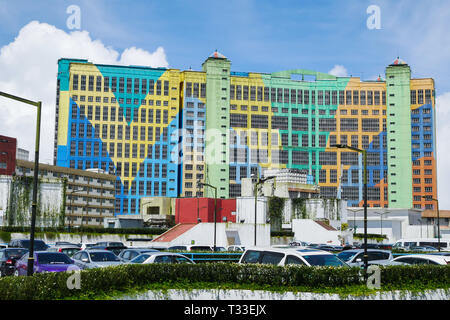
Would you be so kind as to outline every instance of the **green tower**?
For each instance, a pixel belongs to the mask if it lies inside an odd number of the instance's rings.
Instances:
[[[411,71],[409,66],[404,62],[398,59],[386,68],[387,112],[387,151],[389,203],[389,207],[396,208],[413,208],[412,185],[412,161],[411,138],[411,102],[410,89]]]
[[[205,182],[217,188],[217,198],[229,198],[229,148],[228,144],[229,138],[229,101],[230,79],[230,70],[231,62],[223,55],[215,51],[202,65],[203,71],[206,72],[206,100],[207,104],[206,113],[205,140],[205,155],[206,171]],[[214,197],[214,189],[206,187],[204,193],[206,197]]]

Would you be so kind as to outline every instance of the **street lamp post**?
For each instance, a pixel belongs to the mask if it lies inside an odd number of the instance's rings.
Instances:
[[[199,187],[204,186],[208,186],[214,189],[215,196],[214,203],[214,249],[214,253],[216,250],[216,226],[217,220],[216,222],[217,206],[217,188],[209,184],[205,183],[199,181],[197,184]]]
[[[270,176],[263,179],[258,179],[255,184],[255,188],[254,192],[255,198],[255,206],[254,215],[255,213],[254,222],[254,246],[256,246],[257,240],[257,201],[258,189],[258,185],[263,184],[265,181],[276,178],[275,176]]]
[[[33,274],[34,260],[34,248],[35,226],[36,217],[37,209],[37,192],[38,182],[39,160],[40,136],[41,112],[42,102],[40,101],[37,102],[28,100],[23,98],[5,93],[0,91],[0,95],[7,98],[21,102],[37,107],[37,118],[36,131],[35,150],[34,173],[33,185],[32,206],[31,226],[30,235],[30,245],[29,256],[27,264],[27,275],[30,276]]]
[[[440,236],[440,225],[439,208],[439,204],[438,199],[435,199],[430,196],[423,196],[421,197],[430,201],[436,201],[437,211],[437,220],[438,238],[438,249],[439,253],[441,251]]]
[[[340,149],[348,149],[363,154],[363,179],[364,185],[363,189],[364,209],[364,264],[364,275],[367,280],[368,261],[367,242],[367,185],[367,154],[366,150],[353,147],[343,144],[337,144],[333,146]]]

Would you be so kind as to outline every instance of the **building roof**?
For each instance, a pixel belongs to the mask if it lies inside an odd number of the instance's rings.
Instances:
[[[437,218],[437,211],[428,209],[429,210],[424,210],[422,213],[422,218]],[[439,210],[439,218],[450,218],[450,210]]]
[[[39,163],[39,171],[46,170],[51,172],[55,172],[69,174],[94,178],[98,178],[108,180],[115,180],[116,176],[111,174],[101,173],[92,172],[84,170],[69,168]],[[17,159],[16,163],[16,167],[20,167],[27,168],[34,170],[34,162],[22,160]]]
[[[226,56],[225,56],[219,52],[218,52],[216,48],[216,51],[215,51],[208,57],[213,58],[217,58],[226,59]]]
[[[396,58],[398,59],[394,60],[394,61],[391,65],[391,66],[402,65],[407,65],[407,63],[403,60],[398,57]]]

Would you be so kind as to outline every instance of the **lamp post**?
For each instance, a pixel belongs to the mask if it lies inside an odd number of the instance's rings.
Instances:
[[[255,216],[254,225],[254,246],[256,246],[257,240],[257,204],[258,186],[259,184],[263,184],[265,181],[276,178],[275,176],[270,176],[263,179],[258,179],[255,184],[255,188],[254,192],[255,198],[255,208],[254,212]]]
[[[217,220],[216,222],[217,204],[217,188],[209,184],[198,181],[198,184],[197,184],[199,187],[204,186],[208,186],[214,189],[215,196],[214,203],[214,250],[215,253],[216,249],[216,226]]]
[[[438,199],[431,198],[433,197],[431,196],[423,196],[421,197],[430,201],[436,201],[437,211],[437,220],[438,238],[438,249],[439,253],[441,251],[440,236],[440,225],[439,208],[439,204]]]
[[[363,177],[364,185],[363,189],[364,207],[364,262],[364,276],[366,280],[367,278],[368,263],[367,242],[367,187],[367,154],[366,150],[353,147],[343,144],[337,144],[333,146],[340,149],[348,149],[363,154]]]
[[[41,116],[41,110],[42,102],[40,101],[37,102],[28,100],[23,98],[5,93],[0,91],[0,95],[7,98],[21,102],[37,107],[37,117],[36,132],[35,149],[34,172],[33,186],[32,205],[31,227],[30,234],[30,247],[29,256],[27,264],[27,275],[30,276],[33,274],[34,260],[34,248],[35,226],[36,217],[37,209],[37,195],[39,163],[40,132]]]
[[[347,208],[347,210],[353,212],[354,218],[353,233],[356,234],[356,212],[360,211],[362,209],[357,208],[359,209]]]
[[[382,238],[383,235],[383,221],[382,219],[383,215],[387,213],[386,211],[382,212],[373,212],[380,215],[380,224],[381,230],[380,234]]]

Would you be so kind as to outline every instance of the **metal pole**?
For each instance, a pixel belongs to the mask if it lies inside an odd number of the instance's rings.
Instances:
[[[367,154],[365,150],[362,150],[363,155],[364,173],[364,262],[365,278],[367,281],[368,262],[367,241],[367,188]]]
[[[214,187],[215,194],[214,209],[214,252],[216,252],[216,222],[217,206],[217,189],[218,188]]]
[[[34,261],[34,248],[35,226],[37,210],[37,199],[38,185],[39,163],[39,158],[40,136],[41,110],[41,104],[40,100],[37,104],[37,118],[36,131],[35,152],[34,175],[33,184],[32,207],[31,225],[30,236],[30,248],[28,260],[27,271],[27,275],[29,276],[33,275]]]
[[[254,246],[256,246],[257,240],[257,191],[258,185],[260,181],[259,179],[255,184],[255,188],[254,192],[255,198],[255,203],[254,208],[255,206],[254,213]]]
[[[438,234],[438,249],[439,253],[441,251],[440,234],[440,223],[439,219],[440,221],[439,212],[439,206],[438,199],[433,199],[436,201],[437,205],[437,217],[438,221],[437,219],[438,224],[437,222]]]

